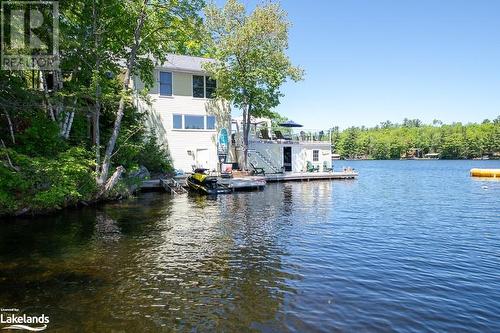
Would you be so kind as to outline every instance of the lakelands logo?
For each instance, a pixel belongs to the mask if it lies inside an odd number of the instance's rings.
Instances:
[[[3,330],[19,330],[38,331],[42,331],[46,329],[49,322],[49,317],[44,314],[38,316],[34,316],[23,314],[24,315],[19,315],[15,313],[0,313],[0,325]],[[18,312],[18,309],[2,309],[2,312]]]
[[[58,42],[59,36],[59,9],[57,1],[44,1],[42,0],[34,1],[1,0],[0,17],[1,34],[0,35],[0,44],[1,69],[6,70],[56,70],[59,65],[59,46]]]

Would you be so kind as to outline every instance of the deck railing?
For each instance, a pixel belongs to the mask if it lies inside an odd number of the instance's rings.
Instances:
[[[256,130],[252,130],[250,134],[250,139],[254,140],[276,142],[306,143],[327,143],[331,142],[331,138],[330,131],[304,129],[300,128],[296,129],[284,128],[275,128],[271,129],[261,128]]]

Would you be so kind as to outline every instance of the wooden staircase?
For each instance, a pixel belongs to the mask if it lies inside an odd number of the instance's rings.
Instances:
[[[164,189],[172,194],[177,195],[187,193],[187,191],[179,182],[172,178],[166,179],[161,178],[163,179],[160,179],[160,183]]]
[[[250,152],[249,150],[249,158],[253,157],[255,162],[255,157],[259,157],[257,158],[264,164],[272,171],[271,173],[282,173],[282,168],[280,168],[274,165],[274,163],[260,152],[255,150],[255,151]],[[266,173],[269,173],[267,170]],[[259,164],[258,162],[257,165]]]

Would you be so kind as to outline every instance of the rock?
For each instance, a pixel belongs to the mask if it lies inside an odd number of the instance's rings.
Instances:
[[[129,176],[131,178],[137,178],[142,180],[150,178],[150,173],[147,168],[141,165],[138,170],[130,173]]]

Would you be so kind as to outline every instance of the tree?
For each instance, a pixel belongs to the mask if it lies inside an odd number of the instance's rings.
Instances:
[[[247,15],[244,5],[235,0],[228,0],[224,7],[220,9],[213,4],[206,7],[205,12],[209,46],[216,61],[205,64],[205,68],[217,81],[217,96],[226,100],[243,111],[243,140],[244,164],[247,169],[248,151],[248,141],[251,117],[271,116],[271,109],[277,106],[282,95],[280,87],[288,78],[297,81],[302,79],[303,71],[299,68],[292,65],[285,52],[288,47],[288,31],[290,24],[283,9],[277,4],[258,5],[252,13]]]
[[[51,73],[38,71],[0,71],[0,213],[22,214],[61,208],[80,202],[118,197],[126,193],[126,189],[111,190],[125,166],[131,171],[144,164],[154,172],[167,172],[170,168],[168,152],[145,130],[143,112],[132,102],[142,94],[133,95],[130,83],[138,77],[148,89],[154,82],[154,65],[163,64],[168,53],[201,55],[203,49],[200,11],[203,5],[203,0],[89,0],[85,1],[61,1],[59,5],[60,41],[60,68]],[[117,166],[118,171],[110,179],[108,170]],[[107,143],[105,151],[100,142]],[[87,186],[89,178],[93,186]],[[54,84],[49,90],[49,82]]]
[[[74,2],[65,4],[62,9],[64,17],[62,29],[67,37],[62,44],[63,61],[62,66],[66,68],[75,90],[79,91],[91,101],[93,122],[93,137],[98,174],[97,181],[103,188],[103,194],[112,187],[123,169],[118,166],[116,175],[108,179],[110,168],[126,106],[131,100],[131,80],[138,76],[148,89],[154,82],[154,66],[165,62],[168,53],[199,54],[201,47],[200,29],[201,19],[198,13],[203,4],[202,0],[178,0],[174,1],[152,0],[119,1],[115,0],[92,0],[84,2]],[[104,101],[114,107],[116,111],[112,128],[102,159],[101,158],[101,143],[100,119]]]

